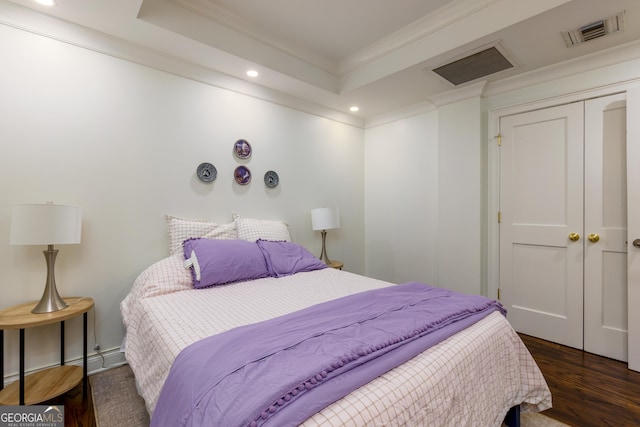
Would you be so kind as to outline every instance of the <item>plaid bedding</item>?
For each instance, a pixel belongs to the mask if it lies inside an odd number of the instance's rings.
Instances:
[[[551,407],[551,395],[542,374],[522,342],[502,315],[495,313],[372,381],[309,418],[303,426],[435,426],[458,425],[499,426],[509,407],[524,402],[523,411],[540,411]],[[148,411],[152,414],[173,360],[184,347],[205,337],[239,326],[272,318],[322,302],[370,289],[386,287],[389,283],[334,269],[327,269],[279,278],[267,278],[198,290],[192,289],[188,272],[183,268],[180,257],[170,257],[152,266],[137,279],[130,293],[120,305],[127,333],[125,354],[134,373],[139,391],[146,403]]]

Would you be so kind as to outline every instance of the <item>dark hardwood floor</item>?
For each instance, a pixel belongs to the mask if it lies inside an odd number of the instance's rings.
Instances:
[[[575,427],[614,427],[640,426],[640,373],[628,370],[626,364],[521,334],[522,339],[538,364],[545,377],[553,395],[553,408],[545,411],[545,415]],[[80,427],[96,427],[92,402],[90,395],[86,400],[82,400],[82,388],[79,386],[62,397],[48,403],[65,405],[65,426]]]
[[[545,415],[575,427],[640,426],[640,372],[629,371],[624,363],[521,334],[522,339],[536,361],[548,383],[553,399],[553,408],[545,411]]]
[[[65,417],[65,427],[97,427],[94,412],[93,404],[90,390],[88,390],[86,398],[83,398],[82,387],[82,383],[62,396],[40,404],[43,405],[64,405]]]

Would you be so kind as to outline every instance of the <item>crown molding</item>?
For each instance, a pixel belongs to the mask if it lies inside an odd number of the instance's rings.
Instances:
[[[497,106],[501,104],[517,102],[517,99],[531,98],[531,89],[536,88],[535,95],[539,99],[545,97],[549,98],[570,93],[575,93],[638,79],[638,68],[628,64],[640,59],[640,40],[621,45],[599,52],[570,60],[501,80],[489,84],[484,93],[484,97],[489,100],[489,105]]]
[[[367,129],[401,120],[417,115],[434,111],[438,108],[430,101],[425,101],[388,113],[382,114],[368,118],[365,123],[365,128]]]
[[[471,84],[456,89],[432,96],[428,99],[437,107],[449,104],[476,97],[481,97],[487,85],[487,81],[482,81]]]
[[[276,37],[271,34],[265,32],[251,22],[208,0],[167,0],[170,2],[190,11],[205,17],[209,20],[250,38],[253,39],[257,50],[262,46],[267,45],[316,67],[337,77],[339,71],[337,63],[314,53],[301,46],[284,39]]]
[[[406,118],[416,114],[433,110],[445,105],[473,97],[480,96],[487,100],[487,110],[493,110],[516,104],[543,99],[565,99],[566,95],[587,93],[593,94],[595,89],[603,88],[603,93],[620,90],[621,85],[626,86],[640,82],[637,70],[640,69],[640,41],[635,41],[584,57],[571,60],[494,82],[482,82],[456,89],[430,97],[428,102],[420,103],[367,119],[366,124],[367,128]]]
[[[23,7],[0,2],[0,24],[71,45],[138,64],[240,94],[359,128],[364,128],[365,119],[329,108],[316,103],[310,102],[282,91],[261,86],[249,81],[218,72],[205,65],[196,64],[153,49],[132,43],[108,34],[50,16],[33,12]],[[286,76],[279,76],[284,82],[280,85],[285,85]],[[298,84],[293,79],[289,83]]]
[[[392,74],[419,64],[443,54],[451,50],[475,41],[517,23],[566,3],[571,0],[537,0],[533,2],[529,0],[484,0],[474,7],[472,2],[468,0],[460,0],[456,5],[462,9],[466,8],[466,15],[460,11],[452,13],[448,25],[439,28],[434,25],[431,30],[427,30],[420,36],[411,41],[407,40],[405,44],[382,55],[368,57],[367,62],[345,73],[340,75],[340,93],[346,92],[357,89]]]
[[[597,87],[604,87],[619,82],[638,80],[637,64],[640,60],[640,41],[631,42],[597,53],[490,83],[480,82],[435,95],[422,102],[365,119],[357,116],[335,110],[290,94],[287,89],[293,86],[299,91],[307,94],[306,99],[322,99],[332,94],[285,75],[276,75],[277,84],[270,88],[212,69],[220,58],[205,57],[209,47],[194,41],[188,41],[188,48],[202,53],[200,63],[189,62],[183,58],[169,55],[158,48],[141,46],[146,41],[144,33],[139,39],[140,43],[129,42],[115,36],[43,14],[10,2],[0,2],[0,24],[107,55],[122,59],[220,88],[359,128],[371,127],[430,111],[450,103],[476,96],[486,98],[488,107],[520,102],[535,98],[539,99],[555,97],[568,93],[575,93]],[[231,61],[239,60],[224,52],[219,52]],[[166,2],[183,0],[159,0]],[[491,0],[492,4],[502,0]]]
[[[343,59],[339,64],[339,74],[343,75],[367,64],[415,41],[428,36],[484,8],[489,4],[494,3],[501,0],[454,0],[436,11],[419,19],[403,28]]]

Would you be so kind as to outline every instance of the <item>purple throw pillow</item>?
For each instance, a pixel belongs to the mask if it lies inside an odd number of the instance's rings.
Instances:
[[[242,240],[224,240],[200,238],[193,238],[184,241],[184,250],[185,266],[191,267],[194,288],[204,288],[227,283],[257,279],[269,276],[269,272],[262,252],[256,243]]]
[[[328,266],[303,247],[295,243],[283,241],[276,241],[258,240],[256,243],[261,250],[264,256],[269,274],[274,277],[279,277],[297,273],[322,269]]]

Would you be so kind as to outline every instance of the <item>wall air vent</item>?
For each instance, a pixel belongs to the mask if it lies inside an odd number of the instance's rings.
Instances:
[[[453,84],[458,85],[474,80],[482,78],[501,71],[515,67],[502,53],[496,46],[488,48],[464,57],[431,70]]]
[[[614,33],[624,31],[624,11],[614,16],[593,22],[576,29],[562,33],[564,39],[567,47],[570,47]]]

